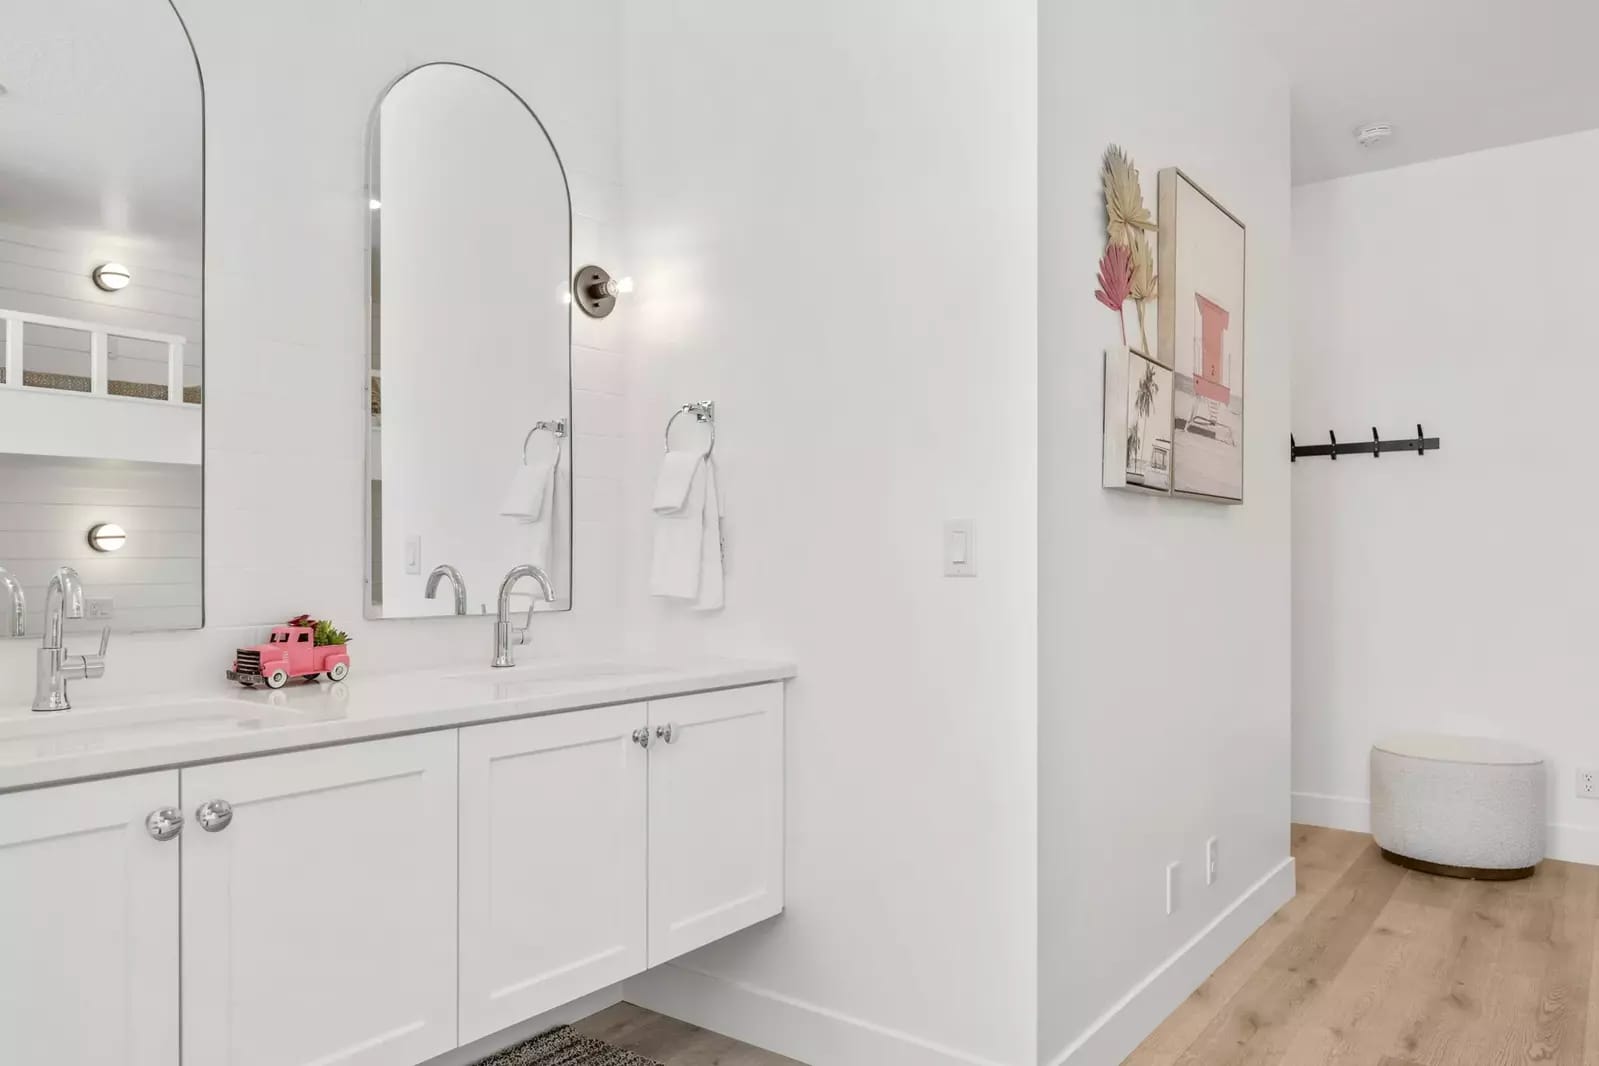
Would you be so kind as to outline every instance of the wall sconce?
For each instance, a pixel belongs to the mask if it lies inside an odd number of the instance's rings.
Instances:
[[[632,277],[613,278],[601,267],[590,265],[578,270],[573,282],[573,290],[578,306],[591,318],[604,318],[614,310],[617,297],[635,291]]]
[[[110,262],[96,266],[91,275],[93,281],[97,287],[104,291],[113,292],[126,288],[131,283],[131,275],[128,268],[118,263]]]
[[[120,550],[126,543],[127,535],[124,529],[118,525],[109,523],[95,525],[89,532],[88,537],[89,546],[96,551],[108,553]]]

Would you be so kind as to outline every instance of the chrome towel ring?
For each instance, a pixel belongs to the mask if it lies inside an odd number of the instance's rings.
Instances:
[[[665,451],[671,452],[670,434],[673,424],[683,414],[692,414],[696,422],[708,425],[711,438],[705,452],[708,457],[714,449],[716,438],[715,401],[700,401],[683,405],[669,418],[664,435]]]
[[[563,418],[554,420],[543,420],[536,423],[525,437],[522,447],[522,459],[525,466],[527,461],[528,447],[533,435],[542,430],[550,432],[556,439],[557,461],[559,461],[560,449],[560,441],[567,436],[568,428],[567,420]]]

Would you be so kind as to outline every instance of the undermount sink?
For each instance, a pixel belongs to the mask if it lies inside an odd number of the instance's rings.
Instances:
[[[157,744],[167,741],[237,734],[300,720],[295,712],[241,699],[213,698],[134,707],[85,708],[46,713],[24,712],[0,716],[0,758],[25,754],[31,758]]]
[[[448,676],[449,681],[486,681],[524,685],[610,679],[629,676],[640,676],[668,672],[661,666],[608,662],[584,663],[533,663],[503,668],[488,667]]]

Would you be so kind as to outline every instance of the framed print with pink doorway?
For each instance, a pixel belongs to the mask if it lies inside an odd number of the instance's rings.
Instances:
[[[1245,225],[1177,168],[1166,168],[1158,174],[1158,268],[1161,290],[1158,312],[1158,360],[1173,369],[1172,488],[1176,493],[1223,503],[1243,502],[1245,383]]]

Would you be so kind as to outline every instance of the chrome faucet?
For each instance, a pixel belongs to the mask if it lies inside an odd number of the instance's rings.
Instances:
[[[491,666],[503,668],[515,665],[511,650],[513,644],[522,645],[527,643],[535,604],[530,604],[527,616],[527,626],[520,628],[514,627],[511,622],[510,596],[517,581],[524,577],[530,577],[540,586],[545,602],[553,602],[555,598],[553,587],[545,571],[531,564],[521,564],[511,569],[502,581],[498,594],[494,654]]]
[[[425,591],[426,599],[434,599],[442,579],[448,579],[454,590],[454,615],[465,615],[467,611],[467,597],[465,584],[457,568],[447,564],[441,564],[432,571],[427,580]]]
[[[26,621],[26,600],[23,588],[19,581],[4,568],[0,568],[0,590],[4,590],[9,596],[11,607],[6,619],[5,635],[11,637],[21,637],[25,635]]]
[[[69,655],[64,646],[64,618],[79,619],[84,616],[84,598],[81,583],[75,569],[63,566],[52,575],[45,594],[45,630],[42,646],[37,654],[36,690],[32,709],[37,712],[69,710],[71,706],[67,693],[67,681],[98,678],[105,673],[105,658],[110,636],[110,627],[106,626],[102,632],[99,653],[94,655]]]

